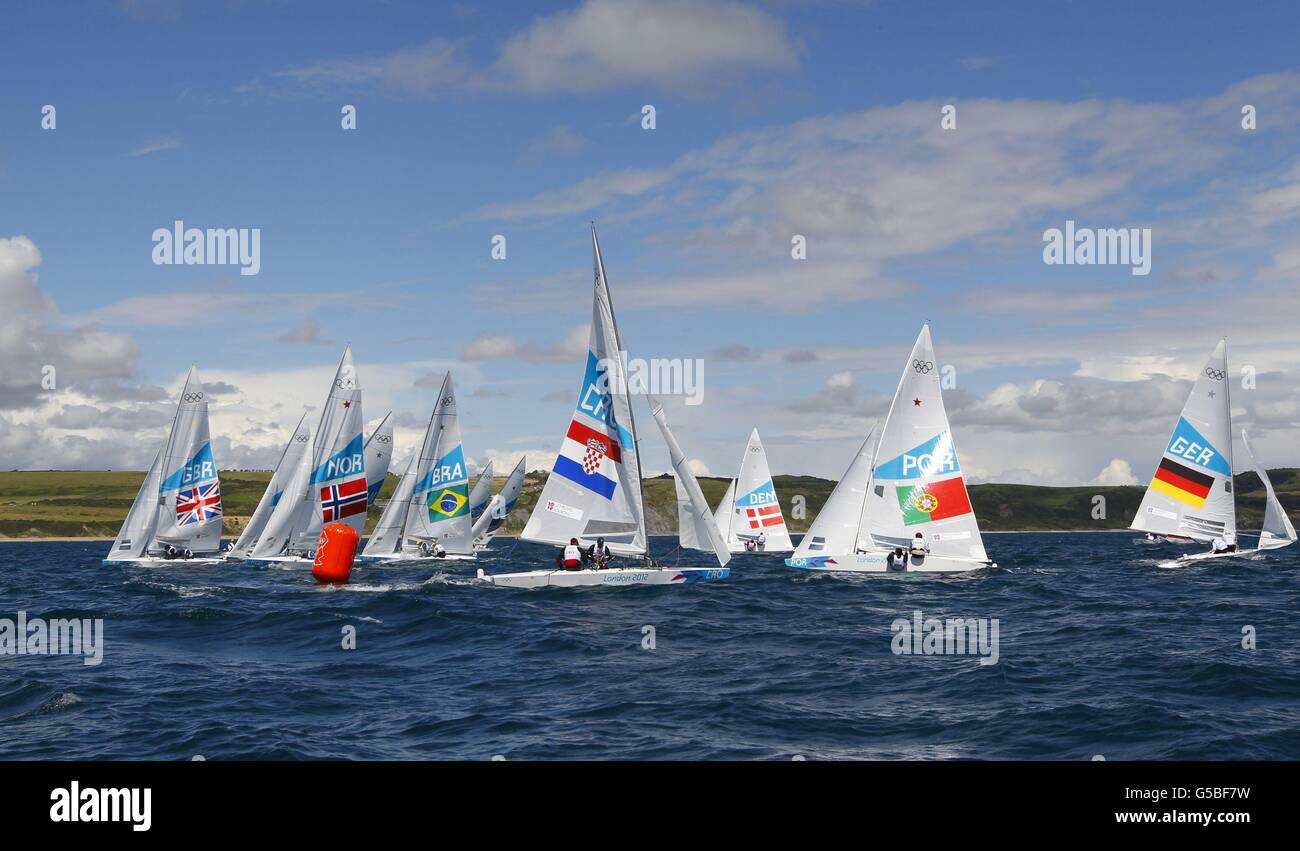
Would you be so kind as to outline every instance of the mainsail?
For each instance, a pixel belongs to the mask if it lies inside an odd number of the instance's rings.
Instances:
[[[248,558],[265,528],[275,507],[279,502],[310,444],[310,428],[305,412],[295,427],[275,468],[266,489],[253,514],[249,519],[240,536],[230,551],[230,556],[236,558]]]
[[[715,524],[726,540],[730,541],[732,524],[735,513],[734,509],[736,480],[732,479],[729,484],[713,514]]]
[[[223,516],[218,471],[211,451],[207,397],[194,369],[192,367],[187,377],[169,438],[163,454],[157,518],[153,537],[162,542],[185,547],[196,553],[219,550]]]
[[[707,537],[702,538],[696,525],[693,505],[680,476],[673,475],[674,480],[678,519],[679,539],[679,545],[685,549],[703,549],[702,543]],[[709,521],[712,522],[712,512],[709,512]]]
[[[469,498],[470,516],[476,525],[479,518],[487,507],[492,497],[492,488],[494,480],[494,471],[493,464],[490,459],[482,470],[470,491]]]
[[[416,476],[421,454],[417,451],[410,457],[403,475],[388,502],[377,524],[371,533],[362,554],[366,556],[390,556],[396,554],[401,547],[403,529],[414,488]]]
[[[486,546],[488,542],[504,524],[515,507],[524,484],[526,459],[521,457],[498,494],[493,496],[486,508],[474,524],[473,531],[474,545],[479,548]]]
[[[733,495],[732,510],[733,515],[728,521],[726,534],[728,543],[733,550],[742,549],[746,540],[755,540],[761,532],[766,534],[765,551],[789,551],[793,547],[774,487],[764,448],[756,428],[751,433],[741,464]]]
[[[848,468],[839,481],[795,551],[795,557],[854,553],[870,549],[873,545],[863,526],[866,498],[870,485],[872,462],[875,454],[870,449],[874,432],[874,425]]]
[[[361,392],[349,346],[344,353],[337,370],[309,451],[305,453],[281,499],[274,509],[264,532],[251,553],[254,558],[273,558],[286,554],[298,555],[314,549],[320,530],[326,522],[343,522],[361,532],[366,521],[368,487],[365,473]]]
[[[1257,460],[1245,429],[1241,433],[1243,443],[1254,467],[1265,488],[1266,494],[1266,508],[1259,543],[1259,549],[1274,549],[1287,546],[1297,541],[1297,534],[1295,529],[1277,497],[1266,470]]]
[[[593,225],[594,285],[592,326],[584,373],[577,403],[552,471],[521,536],[527,540],[563,546],[573,537],[588,545],[601,536],[614,553],[640,556],[647,551],[638,444],[631,408],[625,363],[606,280],[599,244]]]
[[[923,325],[905,367],[880,435],[873,462],[874,471],[867,497],[863,524],[867,534],[863,537],[880,550],[909,545],[919,531],[933,555],[949,559],[984,561],[988,560],[964,481],[943,400],[935,354],[928,324]]]
[[[470,514],[468,477],[451,375],[449,371],[444,378],[422,446],[415,471],[414,484],[407,508],[403,546],[403,551],[416,552],[423,542],[439,541],[449,554],[472,554],[472,523]]]
[[[1226,342],[1220,341],[1197,378],[1130,528],[1137,530],[1206,542],[1236,534],[1230,406],[1226,359]]]
[[[669,427],[661,404],[650,398],[652,414],[668,447],[677,487],[685,493],[691,511],[687,521],[695,540],[703,543],[716,554],[720,564],[724,566],[729,562],[731,555],[729,547],[713,520],[706,500],[684,454]],[[685,539],[687,526],[682,526],[680,532]]]
[[[366,440],[364,445],[366,480],[367,478],[367,505],[374,505],[387,476],[391,460],[393,441],[393,426],[390,412],[386,413],[376,428]]]

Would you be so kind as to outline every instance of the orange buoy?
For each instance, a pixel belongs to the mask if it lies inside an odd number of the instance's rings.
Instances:
[[[313,563],[312,574],[314,578],[323,583],[344,583],[348,581],[360,538],[359,533],[350,526],[340,523],[332,523],[322,529]]]

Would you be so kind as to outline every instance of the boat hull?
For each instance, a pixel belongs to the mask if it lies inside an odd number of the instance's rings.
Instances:
[[[133,559],[104,559],[102,563],[106,566],[129,565],[147,567],[171,567],[182,566],[186,567],[209,566],[224,564],[227,560],[221,556],[198,556],[189,558],[178,558],[144,557]]]
[[[926,556],[923,563],[911,563],[903,570],[890,571],[886,566],[886,554],[864,554],[794,557],[785,560],[786,567],[802,570],[843,573],[871,574],[934,573],[964,573],[997,566],[994,562],[946,558],[932,555]]]
[[[367,556],[357,555],[356,564],[393,565],[407,565],[465,561],[476,561],[476,554],[448,554],[442,557],[394,554],[396,555],[383,555]]]
[[[705,568],[616,568],[597,570],[542,570],[503,574],[486,574],[480,567],[477,577],[480,581],[498,586],[516,588],[569,587],[620,587],[636,585],[672,585],[691,584],[726,579],[730,573],[727,567]]]
[[[1254,549],[1241,549],[1231,552],[1220,553],[1206,552],[1185,555],[1175,559],[1159,562],[1158,566],[1164,568],[1176,568],[1190,566],[1209,561],[1213,561],[1222,559],[1250,557],[1267,550],[1262,550]]]

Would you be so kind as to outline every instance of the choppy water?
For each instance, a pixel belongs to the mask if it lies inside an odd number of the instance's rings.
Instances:
[[[100,566],[107,543],[0,544],[0,616],[103,617],[106,636],[104,663],[90,668],[74,657],[0,657],[0,756],[11,758],[493,758],[863,758],[1194,759],[1300,758],[1300,546],[1267,556],[1175,571],[1156,568],[1156,548],[1135,545],[1125,534],[989,535],[989,550],[1005,567],[961,578],[812,576],[785,569],[776,556],[738,555],[729,581],[686,587],[523,591],[475,586],[468,567],[359,568],[347,589],[317,589],[305,570],[245,566],[151,569]],[[997,618],[1000,638],[998,664],[983,666],[974,657],[893,655],[891,623],[920,609],[925,616]],[[500,539],[481,562],[488,571],[536,567],[551,557],[547,549]],[[345,625],[357,628],[357,650],[340,649]],[[1256,629],[1257,650],[1241,649],[1242,628]],[[644,626],[655,628],[655,650],[642,649]],[[654,540],[657,555],[673,551],[672,539]]]

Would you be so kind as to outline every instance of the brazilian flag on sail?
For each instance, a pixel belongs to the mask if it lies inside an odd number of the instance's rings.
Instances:
[[[429,521],[435,522],[452,519],[469,513],[468,481],[429,492],[428,499]]]

